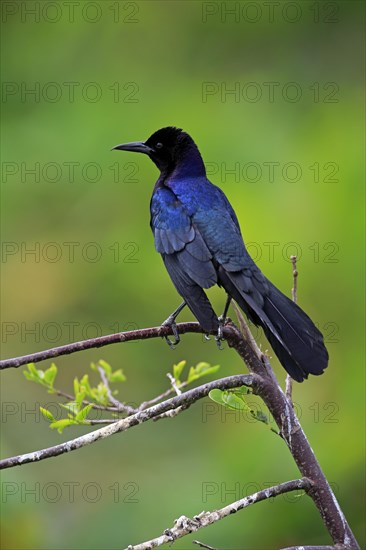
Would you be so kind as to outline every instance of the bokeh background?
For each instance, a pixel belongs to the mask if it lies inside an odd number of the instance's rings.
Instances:
[[[326,374],[294,387],[294,398],[303,427],[360,544],[364,544],[364,263],[363,219],[364,119],[364,2],[190,2],[166,1],[106,2],[2,2],[2,20],[2,358],[15,356],[110,332],[159,324],[180,302],[153,244],[149,226],[149,200],[158,171],[146,157],[109,150],[117,143],[144,139],[164,125],[182,126],[198,143],[213,182],[222,187],[236,210],[248,248],[260,267],[284,292],[291,293],[292,279],[289,255],[298,253],[299,302],[324,332],[331,361]],[[172,420],[146,424],[69,455],[6,471],[2,474],[2,549],[118,549],[157,536],[178,517],[214,509],[269,485],[296,477],[298,472],[282,440],[265,426],[205,400]],[[220,376],[243,372],[243,363],[226,345],[223,351],[196,335],[186,335],[174,353],[161,340],[112,346],[59,358],[57,386],[71,392],[73,378],[88,371],[90,362],[103,358],[128,376],[118,397],[136,404],[157,395],[169,387],[166,375],[173,364],[186,359],[188,367],[202,361],[221,365]],[[330,540],[310,499],[290,496],[256,505],[203,531],[196,538],[217,548],[262,550],[298,544],[327,544]],[[21,369],[2,372],[2,457],[39,449],[77,436],[88,430],[76,427],[58,435],[37,412],[41,404],[61,415],[58,400],[24,378]],[[209,294],[219,313],[224,303],[224,293],[214,288]],[[282,386],[286,375],[275,358],[272,364]],[[192,536],[174,544],[177,549],[191,548]],[[255,332],[264,350],[269,346],[260,334]],[[180,319],[191,319],[188,311]]]

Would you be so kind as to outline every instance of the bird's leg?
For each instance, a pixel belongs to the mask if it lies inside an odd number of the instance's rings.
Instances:
[[[232,297],[228,295],[227,298],[223,314],[218,318],[219,323],[217,336],[215,337],[219,349],[222,349],[221,345],[221,341],[224,339],[223,336],[223,328],[226,322],[227,314],[231,301]]]
[[[180,338],[177,327],[175,322],[176,318],[182,310],[186,305],[186,304],[185,300],[162,324],[162,327],[166,326],[171,327],[175,339],[174,341],[170,340],[168,336],[164,336],[165,339],[169,346],[170,346],[173,350],[175,345],[176,345],[180,342]]]

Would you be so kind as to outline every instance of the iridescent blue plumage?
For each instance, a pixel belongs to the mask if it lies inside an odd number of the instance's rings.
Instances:
[[[283,366],[295,380],[301,381],[310,374],[321,374],[328,364],[328,354],[321,334],[307,315],[293,302],[278,290],[262,273],[249,255],[245,247],[236,215],[224,193],[207,179],[204,164],[198,149],[191,137],[180,129],[169,127],[157,131],[144,143],[138,142],[117,146],[117,149],[136,151],[147,153],[160,170],[160,176],[155,185],[151,201],[151,226],[154,236],[156,249],[161,255],[174,285],[205,331],[209,332],[219,330],[219,321],[203,289],[217,284],[225,289],[229,297],[234,298],[253,323],[261,326]]]

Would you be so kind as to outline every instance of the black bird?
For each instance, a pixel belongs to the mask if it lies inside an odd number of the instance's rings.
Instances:
[[[246,250],[236,215],[224,193],[207,179],[205,167],[199,151],[192,138],[182,130],[174,127],[166,127],[155,132],[144,142],[135,142],[118,145],[112,149],[146,153],[161,171],[154,188],[150,205],[151,217],[151,226],[154,236],[156,250],[161,254],[167,270],[178,292],[184,301],[164,323],[172,326],[176,344],[180,341],[175,322],[178,313],[187,305],[206,332],[217,331],[219,343],[222,336],[222,328],[231,299],[235,300],[253,323],[262,327],[273,349],[283,366],[293,379],[301,382],[310,374],[321,375],[328,364],[328,354],[320,332],[303,310],[281,292],[263,275]],[[203,289],[211,287],[216,284],[224,288],[228,296],[223,316],[218,319]]]

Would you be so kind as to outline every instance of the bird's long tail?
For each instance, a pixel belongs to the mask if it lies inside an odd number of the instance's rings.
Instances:
[[[283,366],[293,379],[301,383],[309,374],[318,375],[322,374],[328,363],[328,353],[321,333],[304,311],[280,291],[261,273],[255,265],[256,272],[251,281],[253,285],[249,292],[248,283],[248,277],[242,272],[229,272],[220,269],[220,279],[224,288],[231,295],[253,323],[261,326],[275,353]],[[261,289],[265,286],[266,292],[256,292],[256,277]]]

